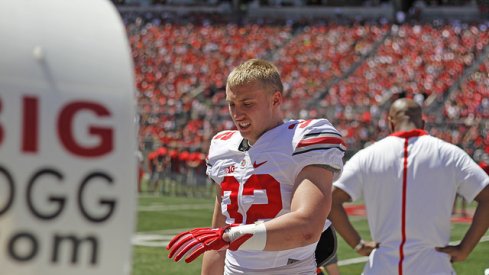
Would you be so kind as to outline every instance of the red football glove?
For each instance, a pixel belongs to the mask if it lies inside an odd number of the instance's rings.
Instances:
[[[190,263],[206,251],[213,250],[221,250],[229,248],[232,250],[237,250],[242,243],[243,243],[253,236],[250,234],[246,234],[238,238],[233,242],[229,243],[223,240],[222,236],[227,229],[231,227],[231,225],[220,228],[197,228],[189,231],[183,232],[174,237],[167,246],[166,249],[170,251],[168,258],[173,258],[174,261],[178,261],[186,255],[190,253],[190,255],[185,258],[185,262]]]

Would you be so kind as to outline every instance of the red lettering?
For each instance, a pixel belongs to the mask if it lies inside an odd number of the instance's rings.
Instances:
[[[235,223],[239,224],[243,222],[243,216],[238,212],[239,208],[238,201],[239,183],[234,176],[226,176],[221,184],[221,197],[223,197],[225,191],[230,191],[229,199],[230,197],[230,202],[226,207],[228,213],[230,217],[234,219],[234,223]]]
[[[2,126],[0,123],[0,145],[2,144],[4,136],[4,131]],[[2,100],[0,97],[0,113],[2,110]]]
[[[250,206],[246,213],[246,224],[251,224],[259,220],[265,220],[274,218],[279,213],[283,206],[280,187],[280,183],[270,175],[266,174],[260,174],[258,175],[253,175],[244,183],[244,187],[241,194],[243,196],[253,196],[256,189],[257,190],[264,190],[268,200],[268,204],[258,204],[256,203]],[[227,215],[234,220],[234,223],[243,223],[243,215],[239,211],[239,206],[238,197],[240,184],[236,178],[232,176],[225,176],[221,185],[221,196],[224,197],[224,192],[226,191],[230,192],[229,197],[229,202],[226,206]]]
[[[303,121],[299,123],[300,127],[299,125],[300,128],[304,128],[308,126],[312,121],[312,119],[308,119],[308,120]]]
[[[23,123],[22,146],[22,151],[25,152],[33,152],[31,153],[37,152],[38,148],[38,124],[39,126],[38,117],[38,98],[34,97],[23,97]]]
[[[75,139],[74,136],[73,121],[76,114],[81,111],[91,111],[100,117],[110,117],[110,112],[103,106],[99,104],[91,102],[73,102],[64,107],[61,112],[58,119],[58,134],[62,143],[68,151],[76,155],[84,157],[96,157],[101,156],[110,152],[113,150],[113,129],[93,126],[89,127],[89,134],[100,137],[100,143],[94,146],[89,147],[80,145]]]
[[[230,174],[234,172],[235,171],[235,167],[236,166],[232,165],[230,166],[225,169],[226,173],[226,174]]]
[[[261,174],[257,175],[252,175],[246,182],[244,186],[243,192],[243,196],[248,195],[254,195],[254,190],[265,190],[268,200],[268,204],[254,204],[248,209],[247,213],[246,224],[251,224],[259,220],[264,219],[270,219],[275,217],[279,213],[282,208],[282,202],[280,186],[279,182],[270,175],[266,174]]]
[[[229,139],[233,136],[235,132],[233,131],[229,131],[231,132],[227,132],[219,134],[214,137],[214,139],[228,140]]]

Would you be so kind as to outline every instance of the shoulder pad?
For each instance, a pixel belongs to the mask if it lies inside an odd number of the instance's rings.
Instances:
[[[299,154],[315,150],[324,150],[334,148],[336,148],[343,152],[347,149],[341,135],[332,125],[327,119],[312,119],[299,122],[296,126],[294,138],[294,150],[293,155]]]
[[[209,150],[208,157],[208,162],[211,166],[217,157],[226,154],[232,150],[238,150],[240,143],[243,139],[239,132],[235,130],[231,131],[222,131],[217,134],[212,138]]]

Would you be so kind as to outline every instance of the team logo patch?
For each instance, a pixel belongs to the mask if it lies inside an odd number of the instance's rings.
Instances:
[[[265,161],[258,163],[255,161],[253,164],[253,166],[255,169],[266,163],[268,161]]]
[[[243,159],[240,164],[242,166],[240,167],[245,167],[246,165],[246,161],[247,160]]]
[[[226,175],[227,174],[229,174],[234,173],[234,172],[236,168],[236,166],[232,165],[230,166],[225,168]]]

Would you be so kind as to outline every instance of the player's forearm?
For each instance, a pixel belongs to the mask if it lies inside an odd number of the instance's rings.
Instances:
[[[489,200],[483,200],[479,202],[473,217],[473,221],[462,241],[460,244],[462,251],[468,256],[477,244],[483,235],[485,234],[489,227],[489,219],[486,217],[489,217]]]
[[[204,253],[202,264],[202,266],[201,275],[221,275],[225,272],[224,271],[225,251],[208,251]]]
[[[335,229],[352,248],[359,244],[361,237],[355,229],[349,220],[347,215],[343,207],[342,203],[333,202],[331,211],[328,218],[333,224]]]
[[[291,212],[290,212],[265,223],[267,232],[267,240],[265,250],[272,251],[283,250],[301,247],[314,243],[318,241],[323,230],[326,219],[331,208],[331,186],[333,173],[321,167],[307,166],[299,175],[297,179],[298,184],[293,196],[291,203]]]
[[[248,235],[253,236],[242,245],[240,249],[254,250],[277,251],[285,250],[305,246],[313,243],[319,240],[326,218],[307,216],[296,212],[292,212],[266,222],[247,225],[242,225],[231,228],[223,234],[223,239],[228,242],[234,242],[237,238]]]
[[[265,250],[270,251],[276,251],[302,247],[314,243],[318,241],[322,232],[325,223],[326,217],[305,215],[297,211],[295,211],[284,215],[265,223],[267,231],[267,240]]]
[[[208,251],[204,253],[202,264],[201,275],[221,275],[224,273],[225,257],[226,253],[224,249],[223,251]],[[225,221],[225,217],[220,213],[220,204],[221,202],[219,196],[217,196],[215,202],[214,210],[212,218],[212,228],[217,228],[222,227],[226,225]],[[220,190],[217,186],[217,194],[219,194]]]
[[[331,207],[331,193],[333,173],[321,166],[310,165],[303,168],[296,178],[295,188],[291,202],[291,212],[278,217],[266,222],[267,239],[266,243],[265,250],[270,251],[274,251],[290,249],[305,246],[317,242],[323,230],[326,219]]]

